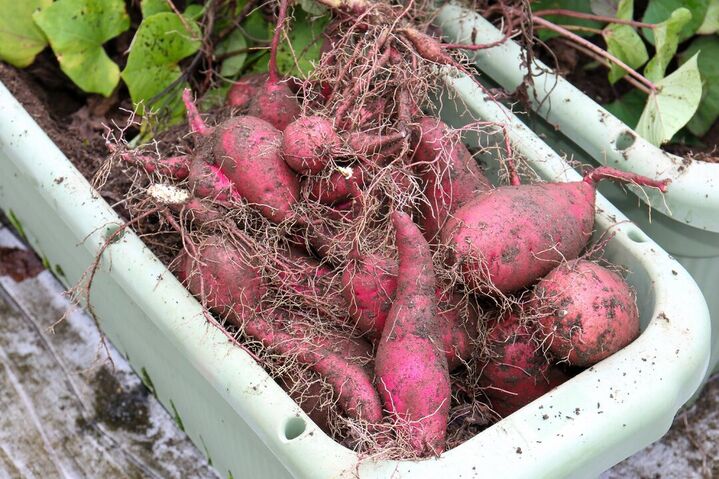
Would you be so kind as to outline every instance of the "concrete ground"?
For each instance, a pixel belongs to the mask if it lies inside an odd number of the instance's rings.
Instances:
[[[124,359],[109,344],[110,362],[93,321],[81,311],[72,308],[61,286],[31,253],[15,248],[24,248],[11,233],[0,225],[0,411],[0,477],[47,478],[101,477],[106,478],[219,478],[203,455],[186,437],[181,428],[145,388]],[[713,377],[696,404],[679,415],[669,433],[661,440],[604,473],[602,479],[636,478],[679,479],[719,478],[719,377]]]

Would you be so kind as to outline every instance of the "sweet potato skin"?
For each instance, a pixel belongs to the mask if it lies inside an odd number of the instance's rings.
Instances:
[[[429,245],[409,216],[400,212],[393,212],[392,218],[397,234],[396,242],[399,254],[399,272],[396,297],[391,309],[377,349],[375,361],[375,370],[377,385],[385,407],[398,421],[399,434],[407,434],[416,453],[420,455],[437,455],[444,451],[451,393],[446,355],[442,352],[435,292],[435,281]]]
[[[294,94],[287,84],[282,82],[274,83],[269,77],[267,82],[258,90],[256,94],[251,100],[248,107],[248,114],[263,119],[279,130],[284,131],[287,126],[293,121],[300,116],[301,110],[299,103]]]
[[[560,370],[552,366],[542,352],[538,343],[533,340],[534,329],[525,324],[520,323],[519,317],[511,313],[505,315],[503,319],[495,323],[488,335],[487,342],[491,355],[489,360],[482,369],[481,383],[486,387],[485,392],[492,402],[492,407],[500,416],[505,417],[541,396],[566,380],[566,375]]]
[[[492,290],[489,283],[502,293],[511,293],[528,286],[546,274],[563,260],[576,258],[589,241],[594,225],[595,190],[593,186],[585,182],[575,182],[499,187],[481,194],[456,211],[441,231],[441,240],[449,249],[449,262],[460,264],[465,284],[486,292]]]
[[[398,264],[395,260],[377,255],[365,255],[365,256],[353,258],[342,273],[343,294],[349,305],[349,314],[359,331],[375,338],[381,335],[394,298],[397,285]]]
[[[280,132],[264,120],[250,116],[237,116],[223,123],[216,128],[212,135],[214,162],[233,183],[237,192],[258,208],[263,215],[274,222],[279,222],[291,216],[293,206],[299,197],[299,182],[295,174],[283,160],[280,151],[282,136]]]
[[[283,132],[282,153],[285,160],[294,171],[305,175],[316,174],[322,171],[337,150],[341,147],[341,140],[330,121],[320,116],[307,116],[299,118],[288,125]]]
[[[550,351],[559,359],[567,359],[570,364],[578,366],[590,366],[607,357],[626,346],[640,335],[639,316],[635,298],[630,287],[618,274],[590,261],[579,259],[564,263],[553,270],[536,285],[530,303],[538,316],[543,334],[547,337]]]
[[[263,72],[264,73],[251,73],[242,77],[230,87],[227,97],[227,104],[239,108],[246,108],[258,93],[268,78],[268,74]]]
[[[223,317],[244,318],[252,314],[257,310],[266,291],[258,267],[251,258],[227,243],[221,236],[214,235],[207,238],[196,246],[196,257],[184,252],[178,257],[178,278],[185,283],[189,290],[199,297],[203,303]]]
[[[439,119],[423,116],[419,121],[419,136],[413,161],[418,164],[417,169],[424,183],[427,202],[421,205],[422,218],[420,224],[427,240],[432,242],[438,239],[438,233],[447,221],[450,214],[475,197],[477,193],[489,190],[493,187],[459,137],[453,137],[448,126]]]

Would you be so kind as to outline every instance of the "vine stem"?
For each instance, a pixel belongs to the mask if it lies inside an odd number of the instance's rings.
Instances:
[[[551,15],[556,15],[589,20],[593,20],[601,22],[620,24],[627,25],[639,28],[646,28],[655,29],[657,25],[655,24],[640,22],[629,19],[621,19],[607,16],[590,14],[564,9],[547,9],[533,12],[533,15],[539,17]]]
[[[549,21],[543,18],[533,15],[531,20],[537,25],[549,29],[588,49],[622,68],[630,75],[648,88],[652,92],[656,92],[658,88],[655,84],[642,75],[622,61],[613,55],[576,34]]]

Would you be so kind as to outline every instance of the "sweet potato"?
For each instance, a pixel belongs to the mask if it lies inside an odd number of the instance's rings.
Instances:
[[[355,321],[357,329],[372,338],[380,337],[384,328],[386,319],[392,305],[397,285],[398,264],[395,260],[377,255],[361,255],[354,249],[342,276],[343,294],[349,305],[349,315]]]
[[[426,202],[421,205],[422,218],[420,223],[426,239],[431,243],[438,239],[438,234],[453,212],[475,197],[477,194],[491,189],[491,184],[457,134],[453,135],[449,127],[440,120],[429,117],[424,117],[419,120],[419,139],[415,150],[414,161],[423,184]]]
[[[238,116],[230,119],[213,128],[206,127],[192,101],[190,91],[186,89],[183,97],[187,108],[189,120],[192,130],[209,138],[210,146],[209,161],[220,168],[234,185],[237,193],[257,208],[266,217],[275,222],[279,222],[292,216],[291,209],[299,197],[299,182],[295,174],[283,160],[280,152],[282,133],[265,121],[251,116]]]
[[[294,171],[305,175],[316,174],[323,170],[334,154],[340,148],[342,143],[332,124],[328,119],[318,116],[299,117],[286,127],[283,134],[282,153],[285,160]]]
[[[355,165],[351,167],[344,167],[340,170],[335,170],[327,177],[312,176],[304,179],[303,186],[307,190],[307,195],[310,200],[319,202],[326,205],[333,205],[347,201],[352,196],[353,184],[362,189],[369,179],[369,175],[365,168],[361,165]]]
[[[246,108],[254,97],[258,94],[268,78],[268,73],[250,73],[241,78],[230,87],[227,97],[227,104],[239,108]]]
[[[234,197],[239,199],[240,195],[235,190],[234,185],[218,166],[208,163],[198,156],[191,161],[188,179],[194,195],[198,197],[204,198],[208,197],[218,201],[226,201]]]
[[[227,241],[217,234],[209,237],[195,247],[194,255],[184,252],[178,257],[178,278],[185,283],[189,290],[211,309],[224,317],[231,316],[241,318],[249,317],[257,311],[267,290],[261,279],[259,267],[253,258],[236,248],[227,245]]]
[[[394,212],[391,217],[396,230],[396,240],[399,256],[399,272],[396,298],[390,310],[377,350],[375,361],[376,381],[385,407],[398,421],[399,434],[408,434],[410,442],[415,452],[420,455],[437,455],[444,451],[451,392],[446,355],[442,352],[435,292],[435,279],[430,248],[419,229],[405,213]]]
[[[134,151],[131,151],[120,154],[120,157],[123,161],[144,167],[145,171],[151,174],[156,172],[167,177],[180,180],[188,177],[191,157],[186,155],[182,155],[163,158],[157,158],[152,156],[140,154]],[[107,142],[108,149],[112,152],[118,151],[116,145]]]
[[[532,185],[504,186],[480,194],[456,211],[441,230],[441,241],[449,250],[449,262],[460,265],[465,283],[471,287],[486,291],[498,290],[503,293],[510,293],[528,286],[546,274],[563,260],[576,258],[589,241],[594,227],[596,182],[602,179],[611,178],[666,190],[667,181],[662,182],[601,166],[586,176],[582,181],[566,183],[544,183]]]
[[[528,325],[521,323],[517,315],[510,313],[492,326],[487,337],[487,343],[490,353],[490,358],[482,370],[481,384],[486,387],[485,392],[492,401],[492,408],[503,417],[508,415],[541,396],[566,380],[566,375],[560,370],[552,366],[542,352],[539,343],[533,340],[534,330]]]
[[[271,44],[267,79],[250,101],[248,107],[248,114],[263,119],[279,130],[282,131],[301,114],[301,109],[298,101],[290,88],[282,79],[278,70],[276,57],[281,35],[284,30],[283,26],[286,17],[288,0],[281,0],[277,22]]]
[[[535,285],[530,303],[536,314],[540,316],[539,323],[550,350],[557,358],[567,360],[570,364],[578,366],[590,366],[609,356],[630,343],[640,335],[639,316],[635,298],[631,289],[621,276],[597,264],[582,259],[578,259],[561,264]]]
[[[465,361],[469,360],[472,355],[477,337],[477,311],[472,304],[466,304],[466,300],[459,294],[445,292],[438,288],[435,293],[438,303],[438,312],[439,326],[442,339],[443,349],[447,358],[449,372],[461,365]]]
[[[337,395],[338,403],[349,416],[375,422],[380,421],[382,416],[381,405],[377,393],[365,368],[348,360],[343,356],[347,351],[336,352],[308,341],[315,331],[298,321],[293,321],[289,312],[278,309],[261,311],[262,299],[267,290],[261,279],[260,273],[250,257],[238,249],[231,247],[219,236],[211,236],[194,248],[196,257],[183,252],[179,257],[178,277],[184,281],[191,292],[202,299],[209,308],[243,329],[247,335],[261,342],[270,350],[286,356],[295,356],[300,363],[308,365],[331,385]],[[285,330],[286,325],[291,325],[289,332]]]

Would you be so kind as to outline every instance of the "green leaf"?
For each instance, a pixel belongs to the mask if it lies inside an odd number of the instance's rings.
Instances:
[[[700,75],[697,63],[697,55],[695,55],[674,72],[657,83],[658,91],[650,94],[647,104],[636,128],[637,133],[653,144],[658,146],[670,140],[675,133],[685,126],[695,113],[701,99],[702,92]]]
[[[686,127],[694,134],[700,137],[704,135],[719,117],[719,37],[715,36],[701,37],[694,40],[687,50],[680,55],[680,62],[684,63],[698,53],[698,66],[703,85],[701,102],[696,113]]]
[[[227,83],[220,86],[214,87],[208,90],[199,101],[199,105],[198,106],[201,111],[207,112],[224,105],[226,101],[228,92],[232,85],[231,83]]]
[[[108,97],[117,85],[120,78],[118,65],[109,58],[102,45],[129,28],[130,22],[123,0],[58,0],[47,8],[33,14],[35,22],[45,34],[60,64],[61,69],[85,92],[99,93]]]
[[[259,10],[255,10],[241,23],[242,27],[249,40],[254,41],[263,41],[271,39],[274,26],[271,26],[264,18],[262,14]]]
[[[555,9],[564,9],[582,13],[592,13],[590,0],[539,0],[531,2],[532,11],[537,12],[542,10]],[[572,25],[600,29],[603,27],[603,23],[594,21],[553,15],[549,15],[544,17],[549,21],[559,25]],[[548,30],[543,29],[536,32],[540,39],[545,40],[557,36],[558,34]],[[577,31],[573,33],[583,36],[591,35],[591,33]]]
[[[205,9],[202,5],[196,4],[189,4],[183,13],[184,16],[193,20],[200,20],[200,19],[204,13]]]
[[[696,33],[704,35],[716,33],[719,29],[719,0],[710,0],[708,8],[703,22],[698,29]]]
[[[285,41],[281,42],[277,54],[277,62],[279,70],[286,75],[305,77],[311,72],[314,67],[313,63],[319,60],[322,41],[320,36],[329,20],[329,16],[317,17],[311,16],[300,9],[295,9],[294,14],[295,19],[291,26],[289,34],[289,43]]]
[[[709,0],[650,0],[644,14],[642,21],[646,23],[658,24],[668,19],[678,8],[686,8],[691,14],[691,18],[681,29],[679,36],[679,43],[680,43],[692,36],[703,22],[705,16],[708,8]],[[643,35],[650,44],[655,44],[654,35],[651,29],[643,29]]]
[[[616,17],[616,15],[618,10],[619,0],[590,0],[590,5],[591,13],[598,15],[612,17]]]
[[[632,89],[620,98],[611,103],[604,105],[604,107],[621,121],[632,128],[637,125],[647,101],[647,95],[638,89]]]
[[[314,0],[300,0],[300,5],[303,11],[312,15],[318,15],[316,16],[325,15],[328,11],[328,7],[325,6],[319,3]]]
[[[168,12],[173,12],[170,6],[166,0],[141,0],[140,5],[143,18],[146,18],[157,13]]]
[[[216,49],[216,54],[219,56],[229,53],[247,49],[247,42],[244,36],[240,30],[235,30],[225,39],[219,43]],[[220,75],[224,77],[233,77],[240,73],[244,65],[247,58],[247,52],[243,52],[232,56],[225,59],[222,63],[220,71]]]
[[[648,60],[648,54],[644,43],[638,33],[630,25],[610,24],[602,31],[609,52],[635,70]],[[616,18],[621,19],[632,19],[633,16],[634,4],[633,0],[621,0],[617,6]],[[610,83],[614,84],[628,73],[624,69],[615,64],[611,63],[608,76]]]
[[[178,64],[179,61],[197,52],[200,46],[200,29],[195,22],[187,18],[181,18],[173,13],[158,13],[143,20],[132,42],[126,67],[122,73],[122,77],[127,85],[133,102],[138,105],[140,115],[144,112],[142,102],[146,103],[164,90],[181,76],[182,72]],[[183,109],[180,98],[181,88],[177,88],[174,95],[165,99],[166,105],[171,111],[172,118],[182,117]]]
[[[35,11],[49,6],[53,0],[0,0],[0,50],[0,59],[20,68],[24,68],[33,62],[37,54],[45,48],[47,41],[44,34],[35,24],[32,16]]]
[[[679,8],[670,14],[672,15],[668,19],[657,26],[654,31],[655,45],[656,51],[655,55],[645,68],[644,73],[645,77],[654,83],[661,80],[664,76],[669,63],[675,55],[679,41],[679,34],[682,29],[691,19],[691,15],[690,11],[684,8]]]

